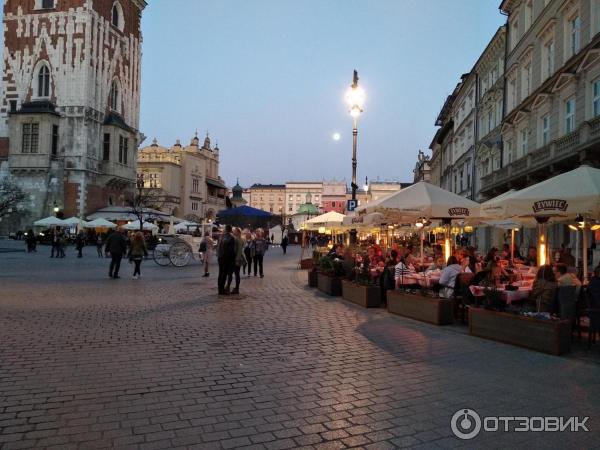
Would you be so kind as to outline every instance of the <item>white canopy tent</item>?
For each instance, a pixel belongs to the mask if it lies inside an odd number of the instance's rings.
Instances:
[[[50,216],[45,218],[34,222],[34,226],[42,227],[63,226],[68,226],[64,221],[54,216]]]
[[[347,215],[344,219],[342,225],[346,227],[352,228],[356,228],[375,227],[380,225],[385,222],[383,213],[373,213],[360,215],[355,214],[351,215]]]
[[[85,223],[84,227],[89,228],[115,228],[117,225],[109,221],[102,218],[97,218],[97,219]]]
[[[87,222],[80,218],[75,216],[71,217],[63,220],[63,223],[67,226],[76,226],[81,228],[86,226]]]

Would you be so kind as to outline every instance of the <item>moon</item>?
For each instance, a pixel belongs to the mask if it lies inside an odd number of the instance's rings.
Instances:
[[[342,138],[341,137],[340,133],[336,132],[337,133],[334,133],[332,137],[334,141],[338,141]]]

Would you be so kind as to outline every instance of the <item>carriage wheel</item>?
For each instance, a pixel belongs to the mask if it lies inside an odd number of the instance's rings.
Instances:
[[[192,255],[191,249],[186,243],[182,242],[177,242],[170,247],[169,256],[171,262],[174,266],[178,267],[182,267],[187,265]]]
[[[160,244],[155,247],[153,254],[153,258],[155,263],[161,266],[168,266],[171,262],[169,255],[170,251],[169,250],[169,245],[164,244]]]

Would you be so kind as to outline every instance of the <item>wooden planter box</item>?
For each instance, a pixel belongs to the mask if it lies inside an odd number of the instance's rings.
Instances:
[[[318,272],[316,271],[310,270],[307,272],[308,276],[308,286],[312,288],[316,288],[318,285]]]
[[[317,278],[317,286],[320,291],[327,294],[331,296],[341,296],[342,292],[341,277],[330,276],[322,273],[318,273]]]
[[[387,306],[388,312],[421,321],[439,325],[451,324],[453,321],[452,302],[447,299],[412,294],[400,291],[387,291]]]
[[[309,270],[313,268],[314,266],[314,262],[312,258],[307,258],[309,259],[302,259],[300,263],[300,268],[301,270],[305,270],[307,269]]]
[[[381,306],[380,290],[378,286],[364,286],[349,281],[343,280],[342,283],[342,297],[346,300],[366,308],[377,307]]]
[[[559,355],[569,351],[571,343],[571,333],[570,322],[566,320],[557,321],[543,320],[479,308],[469,308],[469,327],[471,335],[515,345],[550,354]]]

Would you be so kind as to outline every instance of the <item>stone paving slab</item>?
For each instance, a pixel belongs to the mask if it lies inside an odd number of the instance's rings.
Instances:
[[[48,248],[41,247],[37,254],[7,253],[0,255],[0,449],[29,448],[118,448],[135,449],[190,448],[307,449],[478,448],[600,448],[600,365],[572,357],[555,357],[468,336],[462,328],[433,326],[387,314],[384,310],[366,310],[338,299],[329,298],[305,287],[304,274],[294,269],[299,255],[294,247],[285,258],[276,247],[266,256],[266,278],[243,278],[240,296],[220,297],[216,295],[216,270],[205,280],[198,262],[185,268],[159,267],[149,260],[142,264],[143,279],[130,280],[131,266],[124,262],[120,281],[107,278],[107,260],[96,258],[94,248],[85,248],[85,257],[77,260],[71,250],[63,260],[48,259]],[[453,436],[449,420],[457,410],[470,407],[482,416],[561,415],[589,415],[590,433],[483,433],[469,442]]]

